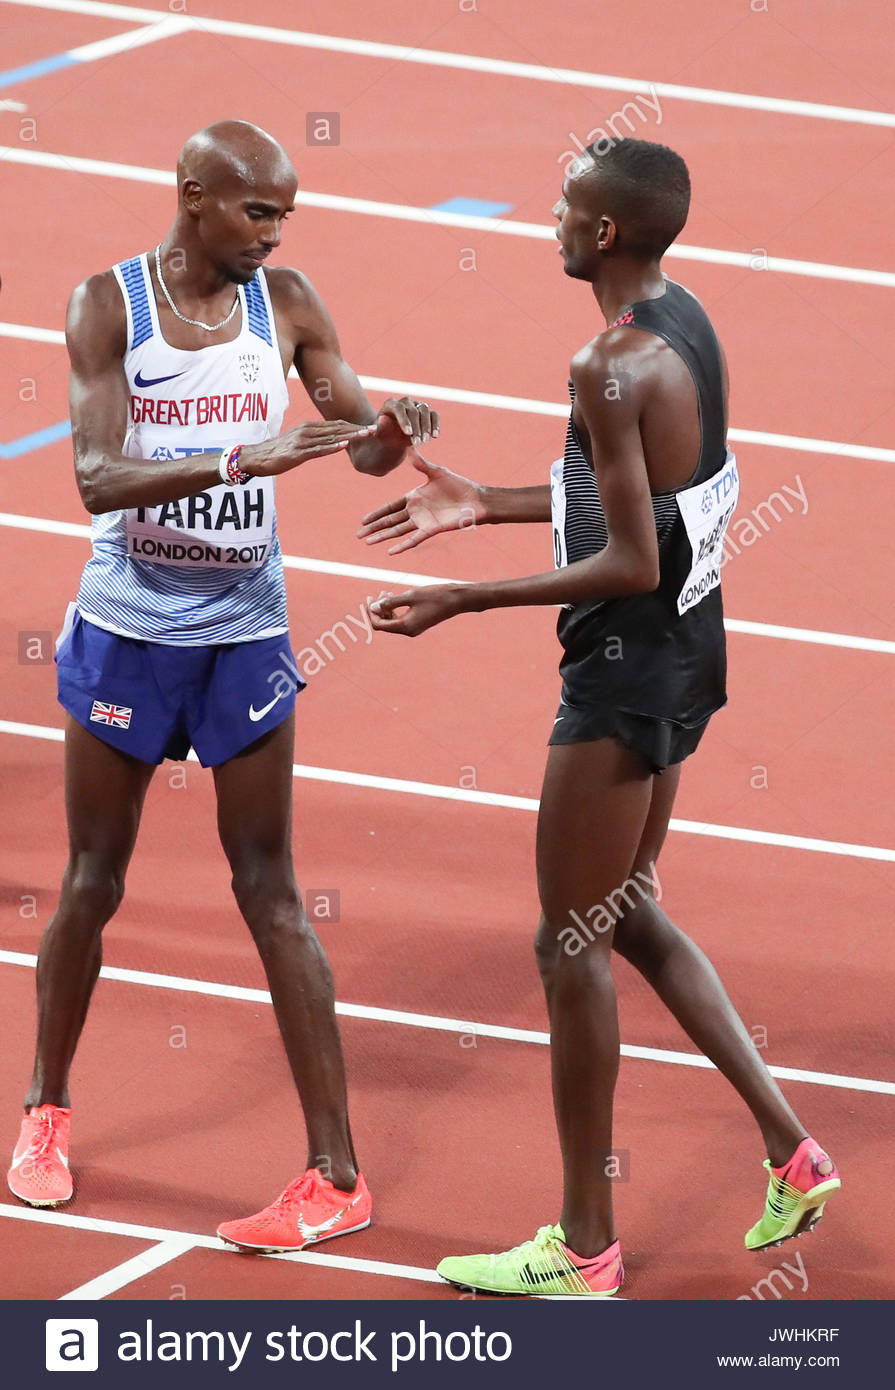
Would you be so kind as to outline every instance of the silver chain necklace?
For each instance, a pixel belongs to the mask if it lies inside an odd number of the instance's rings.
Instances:
[[[198,327],[208,332],[214,332],[228,324],[233,317],[239,304],[239,292],[236,290],[233,304],[228,314],[218,323],[213,325],[186,317],[177,308],[165,282],[162,271],[159,245],[155,250],[155,264],[158,280],[169,306],[177,318],[188,325]]]

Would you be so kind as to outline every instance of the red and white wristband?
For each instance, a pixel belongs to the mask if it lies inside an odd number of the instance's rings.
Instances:
[[[252,475],[238,467],[238,461],[242,446],[238,445],[223,449],[220,455],[218,469],[222,482],[230,486],[243,485],[250,481]]]

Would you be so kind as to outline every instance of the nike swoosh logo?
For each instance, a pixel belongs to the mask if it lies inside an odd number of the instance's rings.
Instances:
[[[331,1230],[336,1224],[360,1200],[358,1195],[348,1203],[331,1218],[317,1226],[306,1226],[302,1213],[298,1215],[297,1222],[300,1233],[306,1241],[317,1237]]]
[[[278,695],[260,710],[256,710],[253,704],[249,706],[248,716],[252,722],[257,722],[264,718],[266,715],[283,696]]]
[[[135,386],[144,389],[176,378],[183,374],[182,372],[150,379],[143,378],[139,370],[134,379]]]
[[[547,1283],[557,1279],[561,1280],[569,1276],[558,1268],[552,1273],[543,1273],[532,1270],[531,1265],[526,1265],[520,1272],[523,1279],[534,1284]],[[590,1264],[576,1267],[577,1272],[584,1278],[588,1275],[599,1273],[603,1267],[599,1260]]]
[[[564,716],[558,716],[554,721],[554,725],[559,722],[565,718]]]
[[[13,1159],[11,1166],[12,1170],[20,1167],[29,1159],[33,1160],[39,1156],[28,1147],[19,1157]],[[56,1150],[56,1154],[59,1159],[68,1170],[70,1161],[61,1151],[57,1145]]]

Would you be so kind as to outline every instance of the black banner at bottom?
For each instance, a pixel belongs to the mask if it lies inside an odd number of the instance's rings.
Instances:
[[[101,1387],[264,1385],[269,1386],[460,1386],[472,1383],[498,1387],[550,1386],[586,1374],[590,1386],[618,1376],[624,1386],[654,1386],[657,1375],[676,1384],[740,1384],[773,1370],[772,1384],[791,1376],[809,1384],[875,1384],[889,1362],[890,1305],[884,1302],[715,1303],[594,1300],[470,1300],[447,1305],[428,1302],[200,1302],[0,1303],[4,1384],[48,1384],[57,1372],[83,1372]]]

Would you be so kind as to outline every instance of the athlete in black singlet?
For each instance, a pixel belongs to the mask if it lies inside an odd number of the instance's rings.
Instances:
[[[618,1019],[610,959],[614,948],[643,974],[692,1039],[738,1090],[760,1127],[771,1168],[765,1213],[745,1237],[750,1249],[781,1240],[817,1222],[827,1196],[841,1185],[833,1163],[802,1126],[773,1080],[705,955],[665,916],[652,891],[654,867],[666,834],[683,759],[694,751],[712,713],[725,704],[726,661],[720,585],[723,536],[738,493],[736,462],[726,447],[726,368],[719,343],[700,303],[662,273],[659,260],[686,222],[691,186],[684,160],[661,144],[625,139],[600,155],[593,148],[573,166],[554,211],[566,275],[590,283],[608,327],[576,354],[571,365],[572,410],[564,458],[553,465],[550,488],[488,489],[417,458],[426,479],[419,488],[367,517],[361,534],[371,542],[394,538],[394,554],[438,532],[479,523],[552,520],[556,568],[552,573],[493,583],[433,586],[381,598],[370,608],[376,629],[414,635],[456,614],[514,605],[561,604],[562,698],[551,738],[538,821],[537,867],[542,916],[535,945],[550,1016],[554,1102],[565,1173],[562,1222],[503,1255],[446,1258],[438,1270],[453,1282],[495,1292],[604,1296],[617,1290],[624,1274],[612,1214],[612,1106],[619,1059]]]

